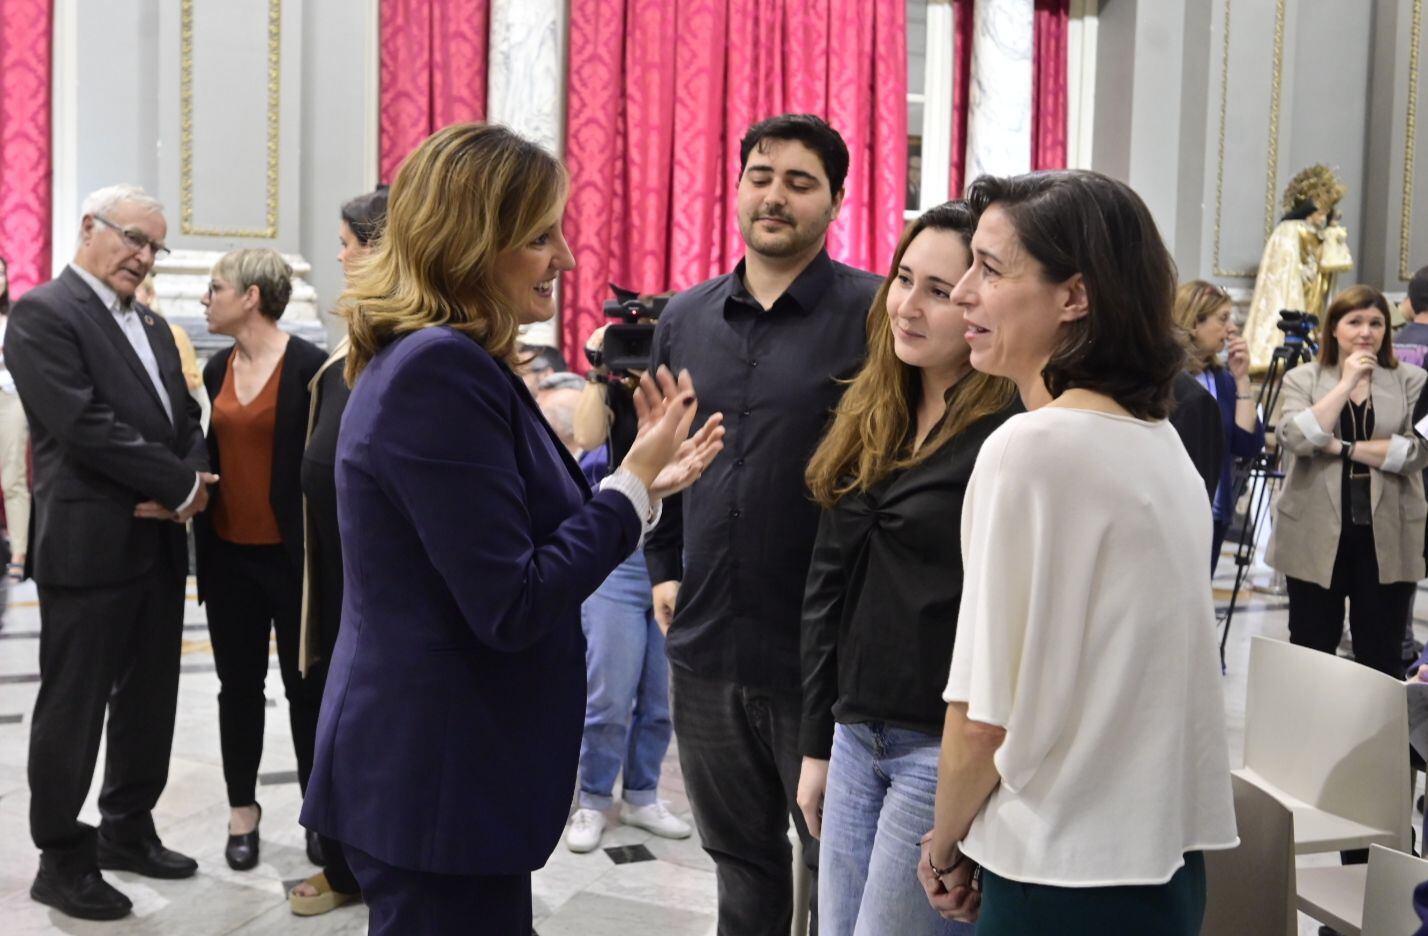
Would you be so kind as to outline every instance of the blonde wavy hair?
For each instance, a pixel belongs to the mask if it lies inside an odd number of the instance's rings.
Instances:
[[[1194,336],[1195,330],[1212,315],[1231,302],[1229,295],[1222,287],[1204,280],[1192,280],[1179,285],[1176,290],[1173,308],[1174,321],[1184,340],[1187,354],[1186,369],[1193,374],[1199,374],[1207,370],[1219,370],[1219,363],[1215,352],[1206,352],[1199,347]]]
[[[826,510],[849,494],[865,491],[893,473],[920,464],[973,423],[1005,407],[1017,393],[1014,383],[972,370],[951,388],[943,418],[914,453],[908,438],[921,385],[917,368],[901,361],[896,354],[886,298],[908,247],[916,236],[927,229],[954,231],[968,249],[978,218],[966,201],[955,200],[929,210],[906,227],[892,258],[890,270],[874,298],[867,317],[868,358],[841,399],[833,421],[806,468],[805,479],[813,498]]]
[[[519,321],[511,298],[500,293],[492,273],[497,256],[531,241],[560,218],[568,191],[568,178],[562,163],[537,145],[498,125],[467,123],[450,126],[432,135],[405,159],[391,188],[386,225],[372,255],[354,273],[338,303],[337,312],[347,319],[350,344],[345,376],[351,385],[378,351],[403,336],[423,328],[446,325],[467,334],[495,357],[512,365],[518,361],[517,340]]]

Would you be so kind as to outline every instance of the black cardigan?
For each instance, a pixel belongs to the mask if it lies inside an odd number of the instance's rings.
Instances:
[[[297,574],[301,576],[303,568],[303,513],[300,477],[310,404],[309,383],[326,359],[326,352],[298,336],[290,336],[282,364],[277,397],[270,498],[284,546]],[[206,510],[196,515],[194,526],[199,601],[203,601],[207,568],[216,536]],[[216,401],[224,383],[232,350],[232,346],[212,356],[204,368],[204,383],[211,401]],[[216,431],[210,423],[207,441],[211,470],[219,475],[221,488],[223,469]]]
[[[803,702],[800,748],[804,756],[829,759],[835,723],[882,722],[936,736],[940,735],[946,707],[942,700],[956,632],[963,577],[960,537],[962,501],[981,446],[992,432],[1024,407],[1015,399],[1007,407],[972,424],[921,463],[880,482],[867,491],[846,496],[822,513],[807,579],[802,616],[801,646]]]

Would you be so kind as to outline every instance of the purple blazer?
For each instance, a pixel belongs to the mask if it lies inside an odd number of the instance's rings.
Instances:
[[[471,339],[448,327],[429,327],[400,339],[377,354],[357,381],[343,418],[337,452],[336,479],[346,585],[341,630],[331,661],[317,732],[315,762],[300,819],[305,826],[358,848],[393,866],[445,874],[502,876],[541,868],[560,838],[572,797],[585,702],[585,647],[580,620],[580,604],[636,546],[641,524],[630,501],[615,490],[592,495],[580,471],[544,420],[521,380]]]

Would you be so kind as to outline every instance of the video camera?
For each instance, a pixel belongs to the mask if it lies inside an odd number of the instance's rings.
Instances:
[[[1276,323],[1276,327],[1285,333],[1284,345],[1301,345],[1307,342],[1312,343],[1313,336],[1319,324],[1318,317],[1306,312],[1283,309],[1279,313],[1280,321]]]
[[[605,316],[613,322],[605,328],[602,350],[586,349],[586,357],[594,368],[603,367],[615,376],[628,377],[632,371],[643,371],[649,367],[655,324],[668,301],[668,296],[655,297],[645,302],[636,292],[619,287],[612,283],[611,288],[616,298],[605,302],[603,308]]]

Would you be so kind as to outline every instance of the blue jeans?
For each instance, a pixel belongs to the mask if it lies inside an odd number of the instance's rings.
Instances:
[[[634,807],[654,804],[662,763],[672,735],[669,701],[669,673],[664,638],[653,617],[650,583],[642,551],[637,551],[619,565],[582,607],[582,625],[587,641],[587,707],[579,763],[581,807],[602,810],[610,808],[615,780],[623,768],[623,800]]]
[[[876,936],[895,933],[904,936],[962,936],[976,932],[972,925],[944,920],[931,908],[916,875],[922,836],[933,827],[940,738],[876,722],[836,725],[824,801],[820,853],[819,919],[821,936]]]

